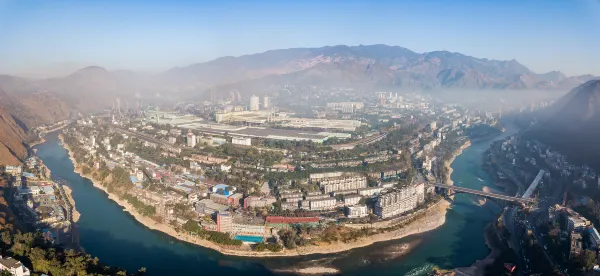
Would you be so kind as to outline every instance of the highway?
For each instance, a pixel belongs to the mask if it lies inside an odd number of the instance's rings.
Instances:
[[[456,192],[473,194],[485,197],[498,199],[508,201],[520,203],[534,203],[537,201],[534,199],[527,199],[519,197],[508,196],[494,193],[486,192],[479,190],[470,189],[462,187],[437,183],[433,184],[425,184],[432,186],[452,190]]]

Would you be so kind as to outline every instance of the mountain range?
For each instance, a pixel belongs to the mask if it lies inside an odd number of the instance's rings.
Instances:
[[[232,90],[237,90],[246,98],[255,93],[279,89],[286,85],[305,86],[362,88],[355,91],[374,89],[401,89],[415,91],[445,89],[516,89],[567,90],[598,77],[588,75],[568,77],[557,71],[540,74],[535,73],[515,60],[492,60],[444,51],[418,53],[399,46],[373,45],[346,46],[339,45],[316,48],[300,48],[276,50],[237,57],[223,57],[210,61],[171,69],[156,75],[143,74],[130,71],[108,71],[102,67],[94,66],[83,68],[67,76],[47,79],[32,79],[13,76],[0,75],[0,108],[5,114],[4,127],[10,130],[15,123],[26,133],[28,129],[47,123],[65,119],[71,111],[90,113],[111,107],[117,98],[132,103],[139,99],[151,100],[174,99],[207,99],[209,90],[216,91],[216,97],[227,97]],[[22,135],[15,132],[14,140]]]
[[[416,90],[429,89],[561,89],[567,90],[596,77],[589,75],[568,77],[561,72],[555,71],[542,74],[535,73],[515,60],[506,61],[483,59],[446,51],[419,53],[397,46],[378,45],[362,46],[340,46],[275,50],[262,53],[237,57],[224,57],[209,62],[195,64],[185,67],[172,69],[159,75],[161,84],[167,84],[179,90],[205,89],[209,87],[243,88],[249,86],[255,89],[267,88],[273,84],[355,86],[399,88]]]
[[[529,131],[526,135],[539,140],[550,145],[560,152],[565,153],[569,158],[577,163],[588,164],[600,172],[600,143],[598,143],[600,135],[600,80],[593,80],[587,82],[571,91],[560,99],[553,105],[550,116],[536,127]]]
[[[567,91],[589,80],[598,78],[590,75],[568,77],[559,71],[537,74],[515,60],[506,61],[472,57],[463,54],[444,51],[417,53],[403,47],[382,45],[350,46],[339,45],[316,48],[300,48],[276,50],[237,57],[223,57],[210,61],[171,69],[156,75],[142,74],[130,71],[108,71],[103,68],[95,66],[84,68],[65,77],[39,80],[26,79],[9,76],[0,76],[0,88],[17,94],[43,92],[58,96],[72,106],[84,111],[93,111],[110,106],[117,97],[133,99],[158,95],[172,97],[198,98],[211,89],[215,89],[219,95],[228,95],[230,90],[236,89],[247,97],[255,92],[279,88],[284,85],[352,87],[360,87],[366,89],[406,89],[414,91],[437,89],[557,89]]]

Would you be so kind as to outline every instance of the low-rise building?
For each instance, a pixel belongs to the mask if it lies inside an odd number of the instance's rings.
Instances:
[[[224,195],[229,195],[235,192],[236,191],[236,187],[224,184],[218,184],[214,186],[211,189],[213,193],[220,193]]]
[[[251,146],[251,138],[247,137],[232,137],[232,144],[236,145]]]
[[[214,213],[226,211],[229,207],[226,205],[221,204],[217,203],[210,199],[203,199],[196,203],[195,208],[196,212],[203,214],[213,215]]]
[[[230,205],[236,207],[240,205],[240,202],[243,197],[243,194],[240,193],[236,193],[231,195],[227,198],[228,205]]]
[[[13,166],[7,165],[3,167],[3,172],[4,172],[8,174],[15,175],[20,175],[22,172],[22,167],[20,166]]]
[[[237,223],[233,223],[232,226],[232,233],[238,234],[249,235],[259,235],[261,236],[265,234],[265,225],[241,224]]]
[[[30,276],[31,274],[30,270],[26,267],[19,261],[9,257],[5,258],[0,256],[0,270],[4,270],[8,271],[11,275],[18,276]]]
[[[262,197],[250,196],[244,199],[244,208],[268,207],[269,207],[274,203],[276,202],[276,199],[272,197]]]
[[[229,204],[228,200],[228,196],[226,195],[219,194],[215,193],[211,193],[213,194],[210,194],[210,199],[216,203],[220,204],[227,205]]]
[[[358,205],[356,206],[347,206],[345,210],[346,211],[345,213],[348,218],[357,218],[364,217],[368,215],[368,209],[366,205]]]
[[[284,210],[295,210],[299,209],[299,202],[282,202],[281,204],[281,208]]]

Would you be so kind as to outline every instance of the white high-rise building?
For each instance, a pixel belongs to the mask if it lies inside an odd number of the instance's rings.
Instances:
[[[196,137],[190,130],[187,135],[187,146],[190,147],[195,147],[196,143]]]
[[[255,95],[252,95],[250,99],[250,110],[252,111],[256,111],[260,109],[260,106],[259,97]]]
[[[263,109],[269,109],[270,107],[270,98],[268,96],[264,96],[263,101]]]
[[[416,208],[421,203],[424,201],[424,183],[412,184],[389,193],[385,194],[379,195],[375,204],[374,213],[383,219],[403,214]]]

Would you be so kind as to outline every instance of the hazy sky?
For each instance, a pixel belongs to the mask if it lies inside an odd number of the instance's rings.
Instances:
[[[560,70],[569,75],[590,73],[600,75],[600,0],[489,0],[465,1],[459,0],[431,1],[425,0],[397,1],[324,1],[301,0],[263,1],[200,1],[170,0],[166,1],[88,0],[0,0],[0,73],[29,73],[52,69],[68,70],[89,65],[99,65],[111,70],[127,69],[157,72],[176,66],[183,66],[228,55],[239,55],[261,52],[271,49],[333,45],[385,44],[402,46],[417,52],[446,50],[489,59],[515,59],[537,72]]]

